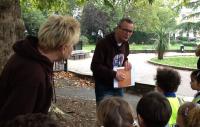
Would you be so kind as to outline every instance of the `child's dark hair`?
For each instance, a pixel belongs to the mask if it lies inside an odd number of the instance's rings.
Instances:
[[[137,112],[143,120],[146,127],[164,127],[168,122],[170,118],[172,111],[169,101],[167,100],[165,96],[157,92],[149,92],[140,99],[138,103],[136,108]]]
[[[156,78],[155,76],[156,84],[157,86],[161,88],[164,92],[176,92],[178,88],[179,84],[180,86],[181,79],[180,75],[176,70],[169,68],[158,68],[157,71]]]
[[[199,84],[200,82],[200,69],[198,69],[193,71],[192,70],[190,77],[191,75],[191,78],[195,79]]]

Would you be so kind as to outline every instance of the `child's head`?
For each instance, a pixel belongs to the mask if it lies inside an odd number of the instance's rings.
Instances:
[[[195,70],[193,71],[192,71],[190,76],[191,78],[191,83],[190,81],[191,87],[193,90],[198,90],[199,92],[200,88],[200,70]]]
[[[178,127],[199,127],[200,125],[200,107],[199,105],[192,102],[187,102],[185,103],[179,107],[177,118],[177,123]]]
[[[132,109],[130,105],[124,99],[120,97],[105,97],[100,103],[97,110],[97,116],[99,124],[100,124],[105,127],[132,127],[133,121],[134,123],[134,118]]]
[[[169,92],[176,92],[178,88],[179,84],[180,86],[181,79],[180,75],[176,70],[169,68],[158,68],[157,71],[156,78],[155,76],[156,84],[157,86],[159,91],[164,93]]]
[[[169,101],[167,100],[165,96],[160,93],[156,92],[150,92],[143,96],[138,103],[136,108],[138,116],[138,121],[140,125],[140,127],[164,127],[168,122],[170,118],[172,111]]]
[[[200,105],[196,103],[196,105],[189,113],[189,115],[188,118],[189,116],[188,127],[200,127]]]

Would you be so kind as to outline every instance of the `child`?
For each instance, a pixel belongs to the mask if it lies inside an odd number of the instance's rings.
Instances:
[[[143,96],[139,101],[136,108],[138,118],[138,122],[140,126],[141,127],[165,127],[165,126],[168,122],[170,118],[172,112],[169,101],[167,100],[165,96],[157,92],[150,92]]]
[[[182,105],[180,107],[178,111],[177,120],[177,124],[175,124],[179,127],[200,127],[200,106],[195,103],[191,102],[187,102]]]
[[[190,78],[191,76],[191,87],[193,90],[197,90],[197,92],[193,100],[193,102],[200,104],[200,70],[196,70],[192,71]]]
[[[161,93],[165,95],[169,101],[172,109],[172,114],[168,124],[171,127],[176,124],[176,120],[178,108],[180,107],[180,99],[176,97],[176,92],[180,84],[181,79],[179,73],[176,71],[172,69],[168,68],[158,68],[155,80],[156,80],[157,90]]]
[[[133,112],[131,106],[124,100],[120,97],[107,97],[100,101],[97,111],[97,118],[100,125],[104,127],[133,127],[134,119]]]

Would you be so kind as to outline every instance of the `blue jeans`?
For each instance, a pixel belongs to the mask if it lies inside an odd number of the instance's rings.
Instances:
[[[100,82],[96,81],[95,82],[95,88],[96,102],[98,106],[99,103],[104,97],[109,96],[121,96],[121,98],[124,94],[123,89],[121,88],[108,87],[104,84]]]

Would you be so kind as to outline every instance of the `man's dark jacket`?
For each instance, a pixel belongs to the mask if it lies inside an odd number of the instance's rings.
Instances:
[[[91,65],[91,69],[95,80],[102,83],[105,87],[108,87],[113,88],[113,79],[114,79],[116,75],[116,71],[113,71],[113,58],[118,54],[124,54],[125,60],[124,58],[124,62],[129,59],[127,57],[129,54],[129,46],[128,42],[123,42],[121,46],[118,46],[116,41],[114,33],[111,33],[106,36],[97,43],[93,57]]]

